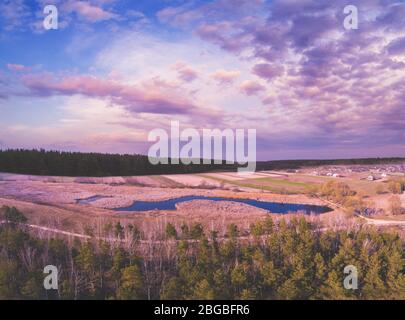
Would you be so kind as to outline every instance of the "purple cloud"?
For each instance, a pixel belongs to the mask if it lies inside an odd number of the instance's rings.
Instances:
[[[405,55],[405,37],[401,37],[401,38],[396,39],[389,43],[388,47],[387,45],[387,50],[389,54],[394,55]]]
[[[173,91],[169,91],[167,87],[159,86],[158,82],[154,82],[137,86],[124,84],[115,81],[88,76],[72,76],[57,80],[50,76],[27,76],[23,78],[24,85],[30,90],[30,94],[42,97],[56,95],[81,95],[98,98],[109,98],[114,103],[124,106],[131,112],[141,112],[165,114],[192,114],[197,108],[194,104],[186,99],[181,95]]]
[[[265,90],[265,87],[259,83],[254,81],[251,81],[247,80],[249,81],[244,81],[240,86],[240,90],[244,93],[249,96],[254,95],[256,95],[261,92]]]
[[[172,69],[176,70],[180,79],[185,82],[191,82],[196,79],[198,78],[198,72],[191,67],[186,64],[186,63],[180,61],[178,62],[172,66]]]
[[[283,66],[278,65],[274,65],[262,63],[263,64],[256,64],[254,67],[252,72],[256,75],[264,79],[269,80],[270,80],[276,77],[283,75],[284,71],[284,70]]]
[[[220,69],[222,70],[218,70],[212,74],[212,77],[221,85],[229,85],[233,83],[236,78],[240,75],[240,72],[238,71],[229,70],[224,70]]]
[[[390,143],[399,142],[404,133],[404,97],[397,92],[403,92],[403,73],[404,62],[393,59],[390,55],[403,55],[405,51],[405,40],[398,31],[404,29],[403,19],[405,11],[405,4],[401,2],[393,3],[370,0],[351,2],[360,9],[359,30],[345,30],[343,26],[344,15],[342,10],[348,3],[342,0],[332,2],[324,0],[290,1],[279,0],[269,4],[267,17],[263,20],[264,12],[256,13],[257,19],[221,19],[214,21],[202,21],[195,31],[201,38],[217,45],[222,49],[237,55],[248,52],[253,53],[253,57],[265,62],[258,63],[252,69],[252,73],[266,80],[279,79],[273,85],[270,96],[263,99],[263,104],[269,107],[270,115],[279,116],[280,110],[288,110],[290,127],[299,126],[310,119],[310,126],[316,137],[320,134],[328,134],[330,140],[359,141],[383,128],[383,132],[390,137]],[[266,90],[258,84],[243,84],[240,88],[245,94],[254,95]],[[379,138],[376,135],[375,143],[386,143],[387,136]],[[392,39],[387,47],[386,43],[388,37]],[[373,11],[374,17],[368,14]]]

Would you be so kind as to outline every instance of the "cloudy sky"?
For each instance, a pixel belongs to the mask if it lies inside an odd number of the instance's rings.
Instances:
[[[182,128],[257,129],[258,159],[339,158],[377,156],[405,156],[405,1],[371,0],[299,0],[214,0],[210,1],[174,0],[129,0],[53,1],[59,12],[58,30],[44,30],[44,6],[51,2],[40,0],[0,0],[0,148],[39,148],[65,150],[130,153],[146,153],[151,143],[147,141],[148,132],[155,128],[168,128],[171,120],[179,120]],[[343,23],[345,16],[343,9],[348,4],[356,5],[359,13],[358,30],[345,30]]]

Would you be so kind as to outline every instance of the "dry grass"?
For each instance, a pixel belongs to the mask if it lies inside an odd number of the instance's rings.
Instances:
[[[153,201],[191,195],[209,196],[231,198],[243,198],[267,201],[325,205],[320,199],[311,198],[305,194],[309,186],[320,184],[331,180],[347,183],[350,187],[381,208],[387,210],[389,194],[376,194],[376,186],[381,185],[386,186],[385,181],[374,181],[360,180],[360,176],[356,174],[342,178],[326,177],[300,173],[270,172],[260,172],[245,176],[227,172],[221,173],[172,175],[114,178],[90,178],[84,183],[74,178],[23,176],[0,174],[0,205],[15,206],[25,213],[32,223],[61,228],[68,231],[82,232],[85,225],[95,225],[109,221],[118,221],[136,224],[143,230],[161,230],[167,222],[177,224],[199,222],[209,229],[216,228],[220,229],[230,223],[235,223],[243,229],[248,227],[253,222],[265,218],[268,214],[263,210],[242,204],[227,202],[195,201],[179,204],[177,211],[152,211],[139,213],[117,212],[107,208],[128,206],[136,200]],[[310,219],[316,219],[327,225],[341,223],[348,219],[342,211],[336,210],[317,217],[306,217]],[[105,196],[87,205],[77,205],[76,200],[96,195]],[[405,194],[401,194],[401,201],[405,204]],[[288,216],[272,215],[277,218],[288,218]],[[394,217],[399,220],[405,217]],[[238,193],[231,189],[239,189]],[[383,219],[391,219],[384,215]]]

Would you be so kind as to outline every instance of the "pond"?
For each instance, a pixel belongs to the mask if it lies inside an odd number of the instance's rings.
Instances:
[[[161,210],[176,210],[176,204],[179,203],[195,200],[225,201],[227,201],[246,204],[255,207],[267,210],[272,213],[281,214],[301,212],[307,214],[319,214],[331,211],[333,210],[327,206],[311,205],[305,204],[283,203],[263,201],[248,199],[227,198],[219,197],[193,196],[185,196],[167,200],[157,201],[136,201],[131,206],[114,209],[117,211],[138,211]]]
[[[85,204],[89,204],[97,200],[105,198],[108,198],[108,196],[96,195],[86,198],[79,199],[75,199],[76,203],[76,204],[80,204],[84,205]]]

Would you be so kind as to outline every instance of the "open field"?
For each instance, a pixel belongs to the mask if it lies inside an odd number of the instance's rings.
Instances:
[[[102,221],[128,221],[139,225],[146,229],[156,229],[170,221],[176,224],[199,222],[211,228],[219,228],[230,223],[235,223],[242,228],[247,228],[251,223],[266,217],[269,213],[265,210],[240,203],[225,201],[196,200],[178,204],[176,210],[155,210],[144,212],[116,212],[113,208],[126,207],[137,201],[158,201],[187,196],[201,196],[246,199],[286,203],[325,205],[326,201],[309,195],[309,189],[329,181],[344,182],[365,199],[372,202],[379,209],[389,211],[388,199],[392,196],[387,192],[387,178],[370,181],[366,179],[372,172],[348,172],[347,168],[338,168],[346,172],[337,177],[314,175],[314,171],[320,171],[320,168],[308,168],[304,171],[295,172],[277,171],[266,171],[240,175],[234,172],[222,172],[199,174],[184,174],[145,176],[96,178],[86,177],[57,177],[21,175],[4,173],[0,175],[0,205],[15,206],[23,211],[32,222],[60,227],[79,232],[87,225],[93,225]],[[343,210],[333,206],[334,211],[311,218],[325,224],[344,219]],[[404,215],[393,216],[386,214],[374,217],[390,221],[405,221]],[[384,192],[377,195],[376,191],[378,184],[383,187]],[[405,195],[399,196],[404,206]],[[272,214],[277,219],[283,215]]]
[[[22,211],[33,222],[52,226],[56,225],[78,232],[82,231],[82,226],[90,225],[99,220],[130,221],[148,229],[152,226],[162,224],[167,222],[182,223],[200,222],[211,227],[219,227],[230,223],[234,223],[246,228],[253,222],[266,217],[268,213],[264,210],[243,204],[226,201],[215,202],[204,200],[194,201],[178,204],[176,211],[153,211],[132,213],[112,211],[113,208],[128,206],[137,200],[149,201],[156,200],[164,200],[176,197],[191,195],[210,196],[232,198],[242,198],[280,202],[314,204],[323,205],[322,200],[310,198],[304,195],[282,195],[258,192],[235,192],[230,190],[214,189],[151,187],[97,183],[78,183],[73,180],[61,182],[38,181],[37,177],[34,181],[26,180],[19,178],[14,181],[9,180],[0,182],[0,205],[15,206]],[[77,199],[85,199],[99,195],[97,199],[85,205],[77,204]]]
[[[200,174],[200,176],[206,177],[222,183],[226,185],[232,184],[241,189],[258,190],[266,192],[285,194],[305,194],[309,192],[312,187],[319,186],[330,181],[345,183],[353,190],[354,190],[364,198],[375,202],[377,208],[387,210],[390,193],[388,189],[388,179],[393,178],[403,177],[405,173],[399,172],[393,173],[389,176],[381,178],[378,174],[374,174],[372,170],[361,172],[348,172],[337,177],[322,175],[314,175],[312,172],[318,168],[309,168],[305,170],[297,173],[285,172],[264,172],[272,176],[263,177],[263,173],[259,172],[251,175],[249,177],[237,176],[237,174],[219,173]],[[372,181],[366,179],[371,175],[376,176],[376,180]],[[405,196],[404,194],[400,195],[403,205],[405,202]],[[382,189],[379,195],[377,192],[378,189]],[[329,172],[329,170],[324,171]]]

